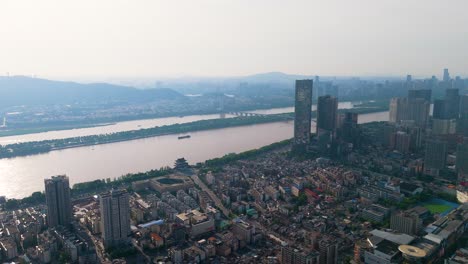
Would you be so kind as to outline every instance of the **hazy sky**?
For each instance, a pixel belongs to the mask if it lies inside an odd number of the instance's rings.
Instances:
[[[273,71],[301,74],[340,75],[404,75],[408,73],[427,76],[434,74],[441,77],[443,67],[448,67],[453,75],[468,76],[468,0],[303,0],[169,0],[165,1],[149,0],[77,0],[73,1],[53,0],[3,0],[0,4],[0,75],[11,74],[36,75],[40,77],[61,78],[155,77],[162,76],[231,76]]]

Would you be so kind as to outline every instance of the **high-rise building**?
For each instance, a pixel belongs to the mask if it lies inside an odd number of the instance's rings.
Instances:
[[[411,212],[407,211],[409,212],[400,212],[392,214],[390,221],[390,228],[396,231],[406,234],[410,235],[414,235],[418,234],[420,230],[422,225],[422,221],[417,213]]]
[[[438,176],[440,170],[444,168],[446,163],[447,149],[447,142],[436,139],[428,139],[426,142],[425,158],[424,163],[424,173],[428,175],[434,176]]]
[[[433,119],[432,124],[432,134],[435,135],[444,135],[455,134],[457,129],[458,124],[457,123],[455,119]]]
[[[389,118],[389,122],[394,123],[398,123],[402,120],[409,120],[408,109],[408,99],[406,98],[392,98],[390,102]]]
[[[319,243],[320,260],[320,264],[334,264],[338,263],[338,245],[335,239],[331,237],[326,237],[322,239],[321,239]]]
[[[413,120],[415,125],[422,128],[426,127],[429,117],[430,110],[430,106],[431,90],[418,89],[420,90],[409,90],[409,98],[392,98],[390,102],[389,119],[390,123],[399,123],[404,120]]]
[[[410,148],[410,142],[411,136],[405,132],[401,131],[399,131],[396,133],[395,140],[395,149],[400,152],[403,153],[408,153]]]
[[[341,132],[341,139],[346,142],[356,144],[358,139],[359,139],[358,118],[358,113],[347,112],[343,114],[340,130]]]
[[[313,80],[296,80],[295,103],[295,111],[294,134],[294,145],[297,147],[305,147],[310,143],[311,123],[312,100]]]
[[[430,110],[430,102],[425,99],[421,98],[415,98],[417,99],[408,100],[408,118],[405,120],[413,120],[416,126],[422,128],[426,128],[428,122]]]
[[[290,247],[282,247],[281,250],[281,263],[288,264],[319,264],[319,260],[320,256],[318,252],[309,250],[305,251],[297,249]]]
[[[333,97],[329,95],[325,95],[318,98],[317,109],[317,121],[316,125],[317,137],[319,152],[325,155],[329,156],[333,156],[337,154],[334,150],[335,146],[337,119],[337,108],[338,102],[337,98]]]
[[[408,114],[409,116],[408,120],[414,120],[416,126],[422,128],[426,128],[429,117],[430,111],[430,105],[432,93],[432,90],[428,89],[413,89],[408,91]]]
[[[461,76],[456,76],[453,87],[460,90],[464,90],[465,89],[465,85],[464,80],[459,77]]]
[[[445,119],[445,100],[441,99],[438,99],[434,100],[433,114],[433,118],[436,119]]]
[[[448,69],[444,69],[443,76],[443,81],[445,82],[449,82],[451,78],[450,79],[450,75]]]
[[[462,174],[467,176],[468,178],[468,142],[463,142],[465,143],[458,144],[457,148],[456,157],[456,167],[459,174]]]
[[[465,118],[460,118],[457,120],[456,127],[456,133],[464,137],[468,137],[468,117],[463,117]]]
[[[387,124],[383,126],[380,134],[380,141],[383,146],[392,149],[395,147],[395,134],[396,128],[395,126],[390,124]]]
[[[445,102],[445,119],[456,119],[459,117],[460,105],[460,101],[459,90],[457,89],[446,89]]]
[[[102,239],[103,237],[105,247],[110,247],[126,243],[128,241],[128,237],[130,233],[130,217],[129,194],[124,190],[111,190],[111,191],[100,195],[101,226],[102,234]]]
[[[408,98],[409,100],[420,99],[424,99],[429,102],[431,101],[432,94],[432,90],[428,89],[410,89],[412,90],[408,90]]]
[[[321,131],[329,131],[334,132],[336,128],[337,121],[337,117],[338,101],[336,97],[328,96],[330,95],[326,95],[318,98],[317,109],[317,135],[320,135]]]
[[[47,211],[47,223],[49,227],[55,227],[59,225],[64,226],[69,226],[72,219],[72,210],[70,196],[69,178],[63,174],[59,176],[54,176],[50,179],[44,179],[45,187],[45,191]]]
[[[460,96],[460,118],[467,118],[468,120],[468,95],[464,95]]]

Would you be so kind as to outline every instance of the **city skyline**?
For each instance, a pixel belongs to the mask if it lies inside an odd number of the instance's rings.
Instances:
[[[300,74],[315,74],[323,76],[373,76],[380,75],[403,76],[409,73],[415,76],[441,75],[440,69],[449,68],[452,76],[467,74],[468,63],[464,58],[468,57],[468,52],[463,45],[467,40],[466,29],[460,26],[468,23],[464,11],[468,5],[465,1],[452,1],[448,4],[437,1],[412,1],[403,5],[393,1],[373,1],[365,0],[349,3],[338,1],[295,1],[286,3],[279,1],[215,1],[206,0],[194,2],[184,1],[175,1],[168,3],[154,1],[141,1],[137,3],[126,3],[81,1],[76,3],[9,1],[3,4],[0,13],[0,31],[3,37],[0,67],[0,74],[33,75],[55,79],[100,80],[129,77],[224,76],[240,76],[256,73],[276,71]]]

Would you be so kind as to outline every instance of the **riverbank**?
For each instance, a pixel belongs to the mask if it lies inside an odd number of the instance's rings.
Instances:
[[[106,134],[51,140],[28,142],[11,144],[0,146],[0,159],[32,155],[46,153],[51,151],[88,146],[106,144],[152,137],[208,130],[258,124],[286,121],[291,119],[291,114],[280,114],[278,115],[259,116],[249,117],[240,117],[225,119],[219,119],[203,120],[187,123],[170,125],[129,131]]]
[[[72,198],[77,199],[92,194],[98,194],[112,188],[130,188],[132,182],[151,179],[167,175],[175,172],[174,170],[168,167],[162,167],[164,168],[150,170],[145,172],[133,173],[126,174],[112,180],[110,179],[99,179],[91,181],[76,183],[71,188],[71,192]],[[204,164],[208,166],[219,166],[228,162],[233,162],[241,159],[250,158],[266,152],[287,146],[292,141],[288,139],[278,142],[256,149],[250,150],[236,154],[228,154],[222,157],[206,160]],[[43,192],[37,191],[28,196],[16,199],[12,197],[8,199],[5,205],[5,209],[12,210],[34,206],[38,204],[45,203],[45,196]],[[204,163],[193,166],[198,167],[203,165]]]
[[[128,173],[142,172],[161,167],[172,166],[176,159],[183,157],[193,164],[223,156],[229,153],[240,153],[259,148],[293,137],[294,121],[282,121],[259,124],[190,132],[191,139],[178,140],[178,135],[159,136],[122,142],[73,148],[34,155],[4,159],[0,159],[0,182],[9,182],[0,186],[0,194],[10,198],[20,198],[25,197],[36,191],[43,189],[43,179],[55,175],[67,174],[70,178],[70,184],[92,181],[98,179],[112,179]],[[379,112],[359,115],[359,123],[363,124],[375,121],[388,121],[388,112]],[[311,131],[315,131],[315,123],[313,122]]]
[[[40,124],[38,128],[38,124],[25,125],[25,124],[0,130],[0,137],[7,137],[19,135],[26,135],[33,134],[56,131],[98,127],[111,125],[122,122],[137,121],[141,120],[141,121],[154,119],[165,118],[184,117],[202,115],[207,115],[220,114],[220,112],[216,110],[217,111],[209,111],[181,112],[165,114],[146,114],[134,116],[123,116],[108,118],[102,118],[90,120],[74,121],[51,122]],[[247,107],[229,109],[228,112],[252,112],[270,109],[293,107],[293,105],[287,104],[278,104],[274,105],[259,105]],[[370,101],[360,102],[356,105],[358,108],[371,107],[388,108],[388,100],[380,100],[378,101]],[[346,103],[349,101],[340,101],[340,103]]]
[[[96,127],[103,127],[116,124],[115,122],[113,123],[106,123],[92,124],[72,125],[68,125],[53,127],[54,126],[48,127],[30,128],[26,129],[6,130],[0,130],[0,137],[4,137],[20,135],[24,135],[54,131],[68,130],[75,129],[89,128]]]
[[[88,146],[107,144],[153,137],[175,134],[179,134],[207,130],[268,123],[278,122],[292,120],[294,117],[294,113],[286,113],[284,114],[278,114],[220,119],[203,120],[186,123],[169,125],[114,133],[59,139],[27,142],[11,144],[0,146],[0,159],[32,155],[45,153],[56,150],[60,150]],[[385,111],[387,109],[377,107],[373,108],[338,109],[338,112],[354,112],[360,114],[372,113]],[[316,115],[316,111],[312,111],[312,117]]]

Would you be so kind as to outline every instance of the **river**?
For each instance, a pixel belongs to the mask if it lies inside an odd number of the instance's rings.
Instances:
[[[45,140],[71,138],[72,137],[94,135],[111,133],[135,130],[159,126],[170,125],[178,123],[187,123],[196,121],[221,118],[220,114],[211,114],[209,115],[197,115],[178,117],[156,118],[152,119],[136,120],[119,122],[103,126],[102,126],[52,131],[37,133],[0,137],[0,145],[4,145],[23,142],[40,141]],[[283,108],[277,108],[257,110],[247,111],[245,112],[264,114],[277,114],[294,112],[294,107],[285,107]],[[348,109],[353,108],[353,102],[340,102],[337,108],[344,109]],[[227,118],[236,117],[233,115],[227,114],[222,117]],[[316,109],[316,105],[312,105],[312,110]]]
[[[178,140],[178,135],[169,135],[94,146],[90,146],[54,151],[43,154],[0,160],[0,195],[4,195],[10,198],[19,198],[30,195],[33,191],[40,191],[44,190],[43,179],[54,175],[65,174],[70,177],[71,184],[98,179],[113,178],[132,172],[141,172],[165,166],[172,166],[176,158],[185,157],[192,164],[231,153],[237,153],[257,148],[279,141],[291,138],[293,134],[293,122],[289,121],[204,131],[190,133],[191,138]],[[375,113],[359,115],[359,122],[364,123],[374,121],[388,121],[388,112]]]

